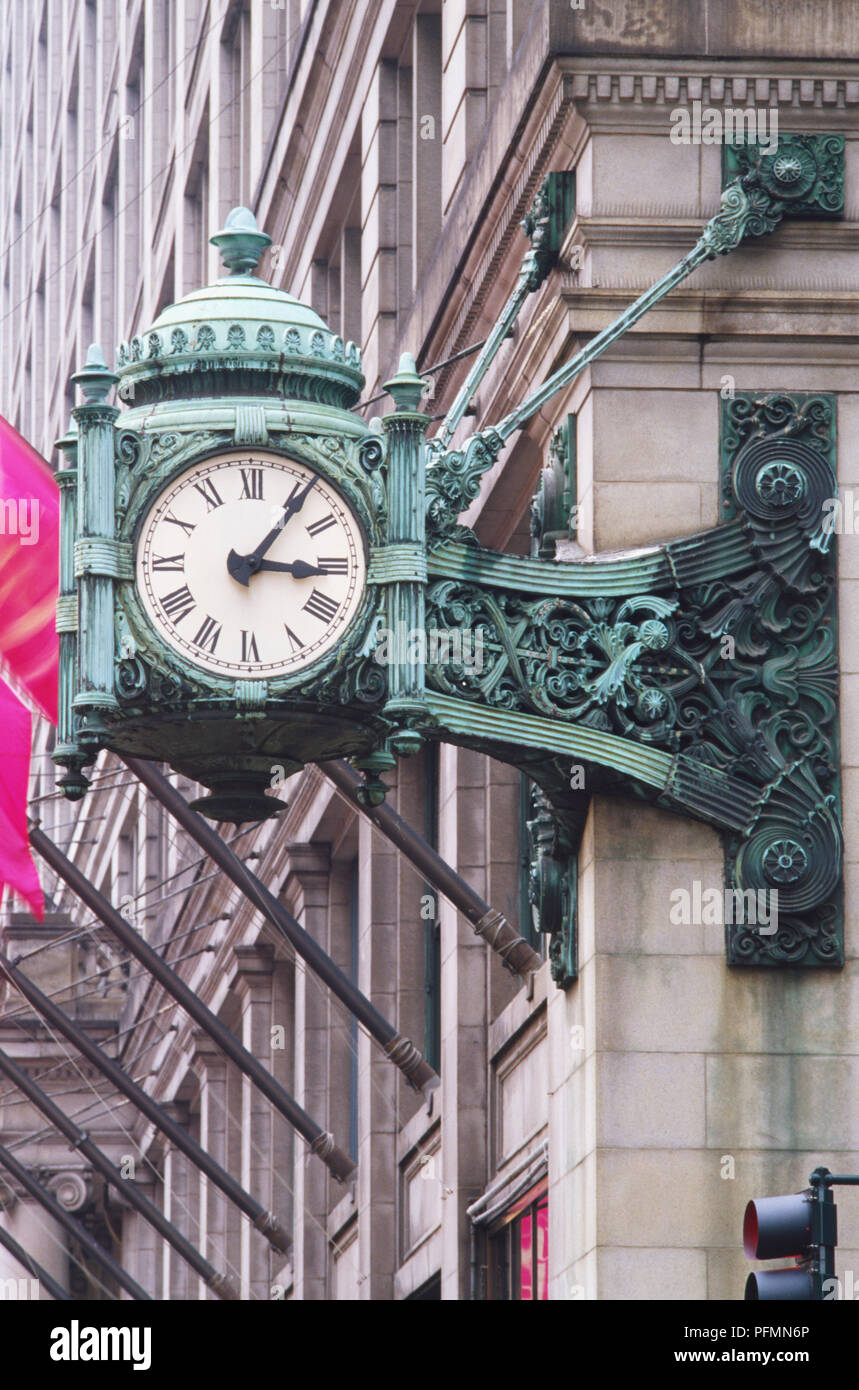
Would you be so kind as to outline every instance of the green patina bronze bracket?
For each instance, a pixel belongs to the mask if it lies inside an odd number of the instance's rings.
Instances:
[[[578,859],[563,820],[558,817],[545,793],[536,785],[530,792],[530,817],[527,822],[530,844],[530,863],[528,893],[533,925],[536,930],[549,936],[549,959],[551,977],[559,989],[568,989],[578,978],[577,889],[578,885]]]
[[[574,538],[577,530],[576,498],[577,492],[576,463],[576,416],[570,414],[559,428],[554,431],[549,450],[549,458],[541,474],[539,483],[531,504],[530,530],[532,556],[543,559],[554,559],[557,540]]]
[[[739,706],[750,712],[763,737],[781,751],[786,762],[802,760],[822,791],[818,807],[797,821],[792,832],[764,858],[764,871],[770,887],[781,895],[811,875],[815,853],[821,853],[810,824],[816,816],[840,826],[841,806],[838,707],[838,632],[834,538],[825,527],[815,546],[813,568],[803,567],[777,596],[732,625],[734,645],[732,692]],[[732,479],[737,463],[746,468],[751,457],[758,469],[757,494],[786,511],[806,495],[808,473],[818,471],[833,483],[828,499],[835,500],[836,404],[834,396],[815,393],[738,392],[721,402],[721,469],[723,518],[731,521],[739,515]],[[732,964],[844,964],[842,884],[839,876],[830,893],[798,914],[781,917],[779,930],[770,936],[740,925],[726,927],[728,958]],[[729,884],[737,880],[737,865],[746,851],[741,835],[725,834],[726,877]]]
[[[517,764],[542,787],[574,846],[591,791],[620,792],[708,822],[724,835],[728,886],[754,898],[762,913],[727,926],[728,960],[737,965],[839,965],[843,962],[840,893],[842,846],[837,779],[837,646],[832,545],[825,523],[827,501],[834,497],[834,399],[826,395],[740,394],[723,404],[724,523],[711,531],[632,554],[559,564],[486,552],[464,528],[430,553],[427,626],[470,628],[481,635],[482,669],[450,662],[427,669],[427,705],[441,726],[439,733]],[[585,792],[570,792],[571,759],[586,770]],[[760,919],[775,901],[779,929]]]
[[[771,231],[782,217],[817,218],[839,218],[844,216],[844,179],[845,139],[843,134],[810,134],[780,133],[775,150],[755,142],[724,144],[722,160],[723,188],[737,180],[751,187],[756,183],[758,191],[754,195],[766,231]]]

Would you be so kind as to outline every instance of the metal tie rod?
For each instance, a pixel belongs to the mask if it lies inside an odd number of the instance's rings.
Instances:
[[[319,762],[320,769],[342,794],[376,826],[410,861],[433,887],[450,901],[468,919],[476,933],[486,940],[510,971],[526,980],[543,965],[543,961],[524,938],[520,936],[501,913],[496,911],[395,811],[385,803],[379,806],[365,806],[357,793],[365,787],[364,779],[343,760]]]
[[[177,1252],[218,1296],[227,1300],[238,1300],[239,1294],[232,1282],[216,1270],[137,1187],[130,1179],[125,1179],[120,1171],[93,1142],[8,1054],[0,1048],[0,1069],[68,1140],[116,1190]]]
[[[40,1014],[99,1070],[199,1169],[243,1212],[276,1250],[286,1254],[290,1247],[290,1238],[275,1216],[261,1205],[194,1140],[181,1125],[169,1117],[162,1107],[125,1073],[121,1066],[96,1044],[0,951],[0,969]]]
[[[17,1242],[0,1224],[0,1245],[4,1246],[22,1266],[30,1271],[31,1275],[37,1279],[48,1291],[56,1301],[71,1301],[71,1295]]]
[[[439,1085],[439,1077],[417,1048],[386,1019],[310,935],[201,816],[191,808],[182,795],[152,763],[122,754],[125,763],[189,834],[280,933],[289,940],[296,951],[364,1026],[415,1089],[428,1092]]]
[[[120,915],[84,874],[60,851],[38,826],[32,826],[29,833],[30,843],[81,900],[113,933],[127,949],[236,1065],[308,1143],[312,1151],[320,1157],[338,1181],[346,1181],[355,1170],[355,1165],[336,1144],[332,1136],[320,1127],[169,966]]]
[[[117,1283],[137,1301],[151,1301],[151,1297],[125,1270],[112,1255],[99,1244],[81,1222],[58,1201],[8,1149],[0,1144],[0,1161],[20,1184],[52,1217],[70,1235],[113,1276]]]

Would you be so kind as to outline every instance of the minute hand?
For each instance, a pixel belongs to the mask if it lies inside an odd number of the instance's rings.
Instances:
[[[227,559],[227,567],[230,575],[240,583],[247,586],[251,576],[260,569],[263,558],[287,523],[301,508],[318,479],[314,476],[305,488],[291,496],[285,506],[283,515],[278,522],[267,534],[253,552],[242,557],[232,549]]]

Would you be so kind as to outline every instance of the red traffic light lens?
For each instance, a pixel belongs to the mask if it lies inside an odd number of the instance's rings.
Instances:
[[[784,1196],[757,1199],[749,1202],[745,1210],[743,1234],[745,1254],[750,1258],[769,1259],[790,1256],[804,1257],[813,1239],[812,1230],[813,1203],[803,1193]]]
[[[756,1204],[752,1199],[747,1204],[744,1215],[743,1232],[743,1241],[745,1254],[749,1258],[757,1258],[758,1230],[758,1222]],[[748,1297],[748,1283],[746,1297]]]

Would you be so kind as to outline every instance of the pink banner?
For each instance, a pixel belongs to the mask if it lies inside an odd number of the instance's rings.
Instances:
[[[58,585],[59,489],[45,460],[0,416],[0,658],[12,676],[51,722],[57,723],[58,675],[58,648],[55,620]]]
[[[31,715],[4,682],[0,681],[0,727],[2,734],[0,741],[0,887],[6,884],[27,903],[40,922],[44,917],[44,902],[38,876],[29,849],[26,808],[31,745]]]

